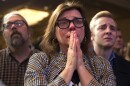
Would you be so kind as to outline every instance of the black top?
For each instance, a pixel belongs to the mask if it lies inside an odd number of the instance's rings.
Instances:
[[[113,66],[113,70],[116,77],[117,85],[118,86],[130,86],[130,62],[126,60],[122,57],[115,54],[116,59],[115,57],[114,59]]]

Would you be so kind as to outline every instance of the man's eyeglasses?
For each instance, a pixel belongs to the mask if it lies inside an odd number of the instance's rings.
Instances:
[[[85,19],[83,18],[74,18],[73,20],[65,19],[63,19],[57,20],[57,24],[56,22],[57,26],[61,29],[64,29],[69,28],[71,22],[74,22],[72,23],[76,26],[74,27],[80,28],[84,26],[84,23]]]
[[[9,22],[5,24],[3,24],[3,29],[11,29],[11,27],[13,24],[17,27],[21,27],[26,24],[24,20],[17,20],[13,22]]]

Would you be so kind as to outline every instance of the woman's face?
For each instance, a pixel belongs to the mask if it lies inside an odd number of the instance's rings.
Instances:
[[[55,32],[57,40],[58,40],[60,48],[62,47],[62,48],[66,47],[64,48],[68,48],[70,39],[70,35],[71,31],[76,31],[77,35],[77,36],[79,39],[80,43],[82,42],[85,34],[84,20],[79,11],[75,9],[73,9],[71,10],[65,11],[59,16],[56,28],[56,32]]]

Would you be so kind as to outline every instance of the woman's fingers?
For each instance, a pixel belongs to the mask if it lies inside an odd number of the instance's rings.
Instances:
[[[78,37],[76,37],[76,47],[77,59],[77,65],[76,63],[77,67],[76,65],[77,69],[79,66],[83,66],[84,65],[83,61],[82,52],[80,45],[80,43]]]
[[[71,31],[70,38],[69,46],[67,56],[67,62],[66,66],[70,68],[70,67],[74,69],[75,71],[76,67],[76,62],[77,64],[76,59],[77,59],[76,56],[77,58],[76,51],[76,42],[75,35],[75,31]]]
[[[74,40],[75,42],[74,35],[74,31],[71,31],[70,35],[69,48],[72,49],[73,49],[74,45]]]

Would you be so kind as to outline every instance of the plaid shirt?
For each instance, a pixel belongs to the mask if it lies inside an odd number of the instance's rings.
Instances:
[[[0,80],[7,86],[24,86],[24,76],[27,66],[29,59],[29,57],[34,53],[39,51],[37,50],[32,50],[32,53],[31,51],[30,56],[21,63],[20,63],[12,56],[10,51],[9,48],[7,48],[0,51]]]
[[[63,78],[59,76],[60,72],[65,68],[66,62],[67,60],[66,55],[60,53],[57,55],[52,57],[51,61],[49,63],[49,60],[46,54],[44,53],[36,53],[30,58],[27,70],[26,71],[24,79],[24,86],[68,86],[68,85],[64,80]],[[105,59],[101,57],[95,57],[97,56],[89,57],[84,56],[84,63],[89,72],[95,77],[90,81],[88,86],[116,86],[115,79],[112,69],[109,62]]]

